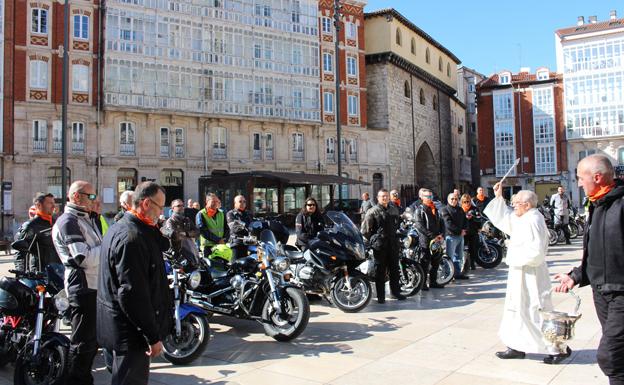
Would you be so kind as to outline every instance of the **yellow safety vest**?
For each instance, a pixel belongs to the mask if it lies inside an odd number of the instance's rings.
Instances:
[[[105,235],[107,231],[109,226],[107,222],[104,217],[105,216],[99,215],[99,217],[102,229],[102,236],[104,236]]]
[[[210,218],[207,214],[205,207],[200,212],[204,221],[207,226],[208,230],[215,235],[222,238],[224,234],[224,222],[225,218],[224,214],[222,210],[218,210],[214,218]],[[203,252],[205,246],[211,247],[215,245],[216,243],[201,236],[200,237],[200,248]]]

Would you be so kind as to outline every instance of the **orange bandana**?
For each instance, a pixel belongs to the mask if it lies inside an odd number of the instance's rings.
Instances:
[[[209,217],[211,218],[215,216],[218,210],[216,209],[210,208],[206,208],[206,212]]]
[[[593,195],[589,195],[588,197],[589,201],[594,202],[608,194],[615,186],[615,185],[614,181],[611,185],[605,186],[601,186],[599,190],[595,193]]]
[[[469,203],[463,203],[461,204],[462,208],[465,211],[463,212],[468,212],[470,210],[471,206],[472,205],[468,202]]]
[[[485,199],[485,195],[483,194],[477,194],[476,198],[480,201],[483,202]]]
[[[434,201],[431,201],[427,204],[424,205],[428,206],[431,210],[433,215],[435,216],[436,214],[436,208],[434,203],[432,202]]]
[[[401,206],[401,202],[400,199],[396,199],[392,201],[395,205],[399,207]]]
[[[128,211],[140,220],[140,221],[149,226],[156,227],[156,225],[153,221],[153,220],[142,214],[141,214],[132,208],[128,210]]]
[[[49,215],[42,212],[38,210],[37,209],[36,214],[37,216],[49,222],[51,226],[53,224],[52,215]]]

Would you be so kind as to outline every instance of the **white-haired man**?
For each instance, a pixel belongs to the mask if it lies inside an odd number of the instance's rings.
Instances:
[[[533,191],[521,190],[512,199],[513,210],[507,206],[502,196],[502,185],[498,182],[494,187],[495,198],[487,205],[484,212],[496,227],[510,236],[506,260],[509,267],[506,296],[503,316],[499,331],[499,336],[508,349],[495,354],[502,359],[524,358],[526,353],[546,354],[551,358],[559,353],[555,350],[547,346],[542,338],[540,309],[552,310],[550,291],[551,286],[545,258],[548,246],[548,233],[544,218],[537,209],[537,196]],[[558,356],[561,360],[570,353]]]
[[[125,212],[132,208],[133,192],[134,194],[134,192],[130,190],[126,190],[120,195],[119,200],[120,206],[121,208],[119,212],[115,215],[114,220],[115,223],[121,219],[125,214]]]

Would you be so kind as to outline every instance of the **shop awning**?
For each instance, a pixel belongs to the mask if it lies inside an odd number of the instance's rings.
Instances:
[[[221,181],[224,181],[230,178],[239,180],[238,179],[261,178],[289,184],[314,185],[340,184],[353,185],[357,184],[364,185],[370,185],[370,183],[349,178],[326,174],[316,174],[289,172],[261,171],[252,171],[248,172],[215,174],[207,176],[203,176],[200,178],[213,179],[217,179]]]

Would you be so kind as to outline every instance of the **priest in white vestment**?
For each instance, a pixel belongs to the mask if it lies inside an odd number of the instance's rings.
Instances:
[[[500,359],[524,358],[526,353],[547,354],[551,358],[559,352],[546,344],[542,337],[541,328],[542,319],[539,310],[553,310],[550,293],[551,285],[545,258],[548,246],[548,231],[543,217],[536,208],[538,199],[533,191],[523,190],[514,195],[512,203],[513,209],[508,207],[502,195],[502,189],[500,183],[494,186],[495,198],[485,208],[484,213],[496,227],[510,236],[506,259],[509,268],[504,311],[499,331],[499,335],[503,343],[509,348],[505,351],[495,353]]]

